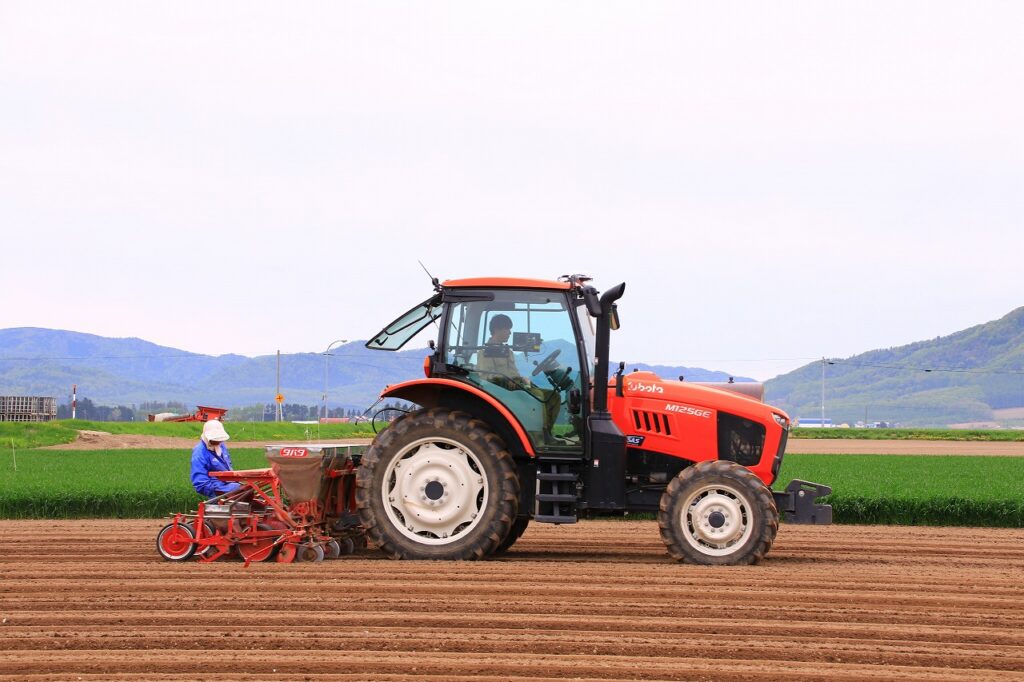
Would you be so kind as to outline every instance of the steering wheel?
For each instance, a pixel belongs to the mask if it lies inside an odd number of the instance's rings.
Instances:
[[[536,376],[543,372],[551,371],[557,367],[555,360],[561,352],[561,349],[556,349],[536,365],[532,372],[531,376]]]

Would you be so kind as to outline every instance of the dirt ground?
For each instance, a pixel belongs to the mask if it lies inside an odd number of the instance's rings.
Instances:
[[[157,556],[154,539],[162,521],[1,521],[0,530],[0,680],[531,680],[767,680],[790,679],[851,680],[1024,680],[1024,530],[848,526],[820,527],[783,526],[768,558],[761,566],[717,569],[679,565],[667,559],[654,522],[586,522],[573,526],[532,525],[504,559],[473,563],[393,562],[369,550],[350,558],[316,564],[169,563]]]
[[[1024,442],[983,442],[961,441],[813,439],[790,439],[787,445],[787,453],[842,454],[963,455],[1006,456],[1024,456]],[[150,448],[190,450],[197,443],[194,439],[126,434],[112,434],[95,431],[81,431],[78,440],[68,444],[50,446],[43,449],[66,450],[120,449],[139,449]],[[230,448],[262,448],[268,443],[264,441],[229,441]],[[371,439],[361,438],[331,440],[343,444],[369,444]]]

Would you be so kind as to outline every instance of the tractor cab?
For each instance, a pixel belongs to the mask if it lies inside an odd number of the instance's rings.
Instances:
[[[445,281],[434,296],[396,319],[366,344],[369,348],[396,350],[431,323],[439,325],[438,337],[426,368],[428,378],[461,382],[508,411],[525,433],[533,452],[581,453],[584,446],[585,395],[590,396],[596,356],[596,319],[589,313],[580,283],[586,278],[575,276],[559,281],[493,278]]]

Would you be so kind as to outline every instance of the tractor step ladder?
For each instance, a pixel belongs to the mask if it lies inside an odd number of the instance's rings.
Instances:
[[[541,523],[570,524],[577,522],[576,504],[578,499],[579,474],[572,469],[579,467],[580,457],[541,456],[538,459],[536,483],[534,520]]]

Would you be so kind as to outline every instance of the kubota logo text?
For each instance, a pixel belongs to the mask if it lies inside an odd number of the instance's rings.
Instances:
[[[646,384],[634,382],[627,382],[627,389],[630,391],[634,391],[648,393],[654,393],[659,394],[664,393],[664,389],[661,385],[655,384]]]
[[[665,411],[695,416],[703,418],[710,418],[712,412],[709,410],[683,405],[673,404],[670,403],[665,406]]]

